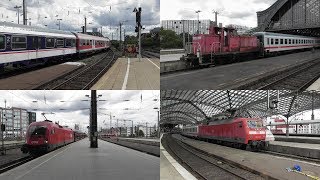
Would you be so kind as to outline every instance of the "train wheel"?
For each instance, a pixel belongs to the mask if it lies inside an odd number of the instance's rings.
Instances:
[[[245,150],[246,150],[247,145],[245,144],[240,144],[240,149]]]

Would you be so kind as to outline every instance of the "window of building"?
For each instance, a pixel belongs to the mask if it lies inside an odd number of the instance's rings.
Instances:
[[[0,49],[5,49],[6,45],[5,36],[2,36],[1,34],[0,39]]]
[[[12,49],[25,49],[27,48],[27,44],[26,40],[27,38],[23,36],[13,36],[12,39]]]

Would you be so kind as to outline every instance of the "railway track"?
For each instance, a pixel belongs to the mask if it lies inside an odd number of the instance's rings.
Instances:
[[[0,166],[0,174],[10,170],[16,167],[26,163],[36,158],[37,157],[28,156],[26,157],[20,158],[12,161],[3,165]]]
[[[253,180],[263,179],[267,178],[249,171],[222,161],[221,160],[208,155],[195,149],[194,148],[176,140],[169,135],[167,135],[162,138],[163,147],[164,146],[168,152],[184,165],[199,179],[240,179]],[[271,180],[273,178],[267,177]]]
[[[237,87],[236,89],[260,90],[266,90],[270,89],[279,90],[296,90],[301,91],[305,90],[320,77],[320,59],[316,59],[305,63],[301,65],[295,66],[289,69],[278,72],[267,76],[250,83]]]
[[[112,50],[110,50],[106,53],[97,55],[97,56],[93,58],[91,63],[87,64],[88,65],[75,71],[70,74],[59,77],[45,84],[35,88],[36,89],[40,89],[63,90],[76,90],[83,89],[81,90],[89,89],[103,76],[112,65],[114,62],[116,58],[116,53]]]

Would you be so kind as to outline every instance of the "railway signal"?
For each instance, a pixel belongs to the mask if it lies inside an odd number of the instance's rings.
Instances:
[[[141,60],[141,26],[142,28],[141,23],[141,14],[142,10],[140,6],[137,10],[137,8],[134,8],[133,12],[137,13],[136,14],[136,23],[135,32],[138,32],[139,50],[139,54],[138,57],[140,62]]]

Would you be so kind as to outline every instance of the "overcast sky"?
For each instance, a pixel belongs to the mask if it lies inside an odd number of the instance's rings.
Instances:
[[[220,15],[218,15],[218,23],[223,23],[224,25],[233,24],[246,26],[251,27],[257,27],[257,17],[256,12],[264,10],[271,6],[276,0],[197,0],[199,1],[191,0],[161,0],[161,20],[168,20],[191,19],[197,19],[197,14],[194,12],[198,10],[202,11],[200,14],[200,19],[207,19],[214,20],[214,14],[211,12],[214,10],[220,12]]]
[[[119,22],[128,20],[124,27],[129,34],[134,34],[135,18],[135,13],[133,13],[133,8],[142,6],[142,25],[146,27],[146,31],[152,29],[157,26],[160,26],[160,0],[26,0],[27,3],[28,19],[31,18],[32,25],[41,26],[48,25],[48,27],[58,29],[57,23],[57,19],[63,19],[61,22],[61,29],[66,30],[81,31],[81,28],[84,24],[84,16],[87,16],[88,31],[95,27],[99,27],[103,26],[104,35],[111,36],[112,31],[115,38],[116,34],[116,30],[119,26]],[[13,8],[15,5],[22,6],[22,0],[0,0],[0,21],[4,21],[17,23],[17,10]],[[22,15],[20,21],[22,24]]]
[[[33,90],[17,91],[19,90],[7,91],[1,90],[0,107],[5,107],[5,100],[7,101],[6,106],[9,107],[18,107],[37,112],[37,121],[41,121],[45,120],[41,114],[42,112],[49,113],[45,116],[50,120],[57,121],[62,125],[67,125],[70,127],[74,128],[74,124],[79,124],[84,131],[89,124],[89,113],[90,101],[82,101],[90,99],[84,96],[87,95],[91,95],[89,91],[48,91],[40,90],[42,91]],[[124,91],[111,90],[109,91],[97,91],[97,94],[103,96],[98,98],[98,124],[98,128],[103,127],[110,127],[110,112],[112,117],[112,127],[116,127],[116,119],[122,119],[133,120],[135,125],[139,124],[144,125],[148,122],[148,126],[157,124],[157,110],[152,108],[160,108],[159,95],[159,91],[153,91],[149,90],[143,91],[128,90]],[[119,121],[119,126],[124,125],[123,121]],[[127,122],[126,125],[131,127],[131,122]]]

